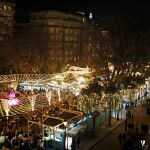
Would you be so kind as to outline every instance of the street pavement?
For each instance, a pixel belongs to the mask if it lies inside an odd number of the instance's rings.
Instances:
[[[119,120],[116,120],[116,118],[112,118],[112,125],[110,128],[108,125],[108,121],[107,121],[100,126],[100,127],[96,129],[95,134],[95,136],[93,137],[89,134],[88,134],[85,136],[81,137],[80,148],[77,148],[77,150],[114,150],[122,150],[122,146],[120,145],[118,137],[120,133],[124,133],[125,131],[125,121],[126,117],[125,116],[125,111],[122,116],[123,116],[123,118]],[[143,108],[141,104],[138,105],[138,106],[134,108],[134,118],[133,120],[134,122],[138,122],[139,128],[139,132],[140,130],[140,126],[143,122],[143,124],[148,124],[150,128],[150,116],[147,115],[146,111],[147,107],[145,105]],[[150,145],[150,138],[148,135],[146,141],[148,141],[149,142],[148,144]],[[54,148],[49,148],[52,150],[57,150]],[[150,136],[150,131],[149,134]]]
[[[96,129],[95,133],[95,137],[92,137],[91,134],[87,134],[86,136],[84,135],[83,137],[81,136],[80,148],[75,149],[78,150],[88,150],[94,146],[95,144],[101,140],[102,140],[110,134],[111,134],[111,133],[115,128],[121,124],[122,124],[125,119],[125,113],[126,112],[122,113],[122,118],[124,119],[117,120],[112,118],[111,123],[112,121],[112,125],[110,128],[108,125],[108,121],[107,121],[100,126],[100,127]],[[48,148],[45,150],[57,150],[59,149],[53,148]]]
[[[97,146],[100,143],[104,141],[106,140],[104,139],[107,139],[109,135],[113,135],[111,138],[115,138],[113,137],[114,135],[115,137],[114,133],[111,133],[116,130],[117,127],[118,129],[118,126],[122,126],[121,125],[124,121],[126,119],[118,120],[112,118],[112,125],[110,128],[108,125],[108,121],[106,122],[98,128],[97,128],[95,133],[95,137],[93,137],[90,135],[88,135],[82,139],[81,143],[81,147],[80,150],[94,150],[93,148],[97,147],[95,148],[99,150],[101,149],[102,150],[105,150],[105,145],[103,149],[99,148],[101,147]],[[108,143],[109,142],[115,142],[111,139],[110,140],[110,141],[108,139]],[[110,150],[110,148],[108,149]],[[115,150],[117,150],[116,148]]]
[[[111,150],[109,149],[117,150],[121,150],[122,148],[119,143],[118,137],[120,133],[124,133],[125,122],[124,119],[119,121],[117,121],[113,119],[112,122],[112,126],[111,128],[107,126],[107,123],[105,123],[100,127],[96,130],[96,134],[94,138],[88,139],[88,137],[84,139],[86,140],[81,142],[81,146],[80,150]],[[140,132],[140,126],[143,122],[143,124],[148,124],[150,128],[150,116],[147,115],[146,110],[147,109],[146,106],[142,107],[143,106],[139,105],[138,106],[134,108],[134,117],[133,121],[137,123],[138,123],[139,129]],[[146,142],[150,141],[150,139],[148,135],[147,138]]]

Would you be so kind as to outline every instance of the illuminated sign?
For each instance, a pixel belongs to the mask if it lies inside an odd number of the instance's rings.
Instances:
[[[9,106],[14,106],[19,105],[19,101],[16,97],[16,96],[15,92],[10,92],[9,95],[9,101],[8,102]]]

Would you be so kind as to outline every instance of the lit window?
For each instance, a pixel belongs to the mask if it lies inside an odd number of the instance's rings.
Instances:
[[[50,32],[51,34],[54,33],[54,28],[50,28]]]
[[[68,36],[66,36],[65,39],[65,41],[68,41]]]
[[[6,10],[7,7],[5,6],[7,5],[3,5],[4,10]]]
[[[75,44],[73,44],[73,48],[77,48],[77,45]]]
[[[68,55],[68,51],[66,49],[65,54],[66,55]]]
[[[59,36],[57,34],[56,36],[56,40],[59,40]]]
[[[68,58],[65,58],[66,63],[68,60]]]
[[[8,10],[11,10],[11,8],[12,7],[8,6]]]
[[[58,35],[58,31],[59,32],[57,28],[55,30],[56,35],[57,33]]]
[[[67,30],[66,28],[65,33],[68,34],[68,29]]]
[[[70,55],[74,54],[73,53],[70,49]]]
[[[74,40],[73,39],[72,35],[71,37],[70,35],[70,41]]]

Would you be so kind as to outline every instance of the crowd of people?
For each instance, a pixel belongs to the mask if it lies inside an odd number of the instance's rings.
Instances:
[[[17,131],[16,129],[14,130],[15,129],[8,127],[10,128],[5,129],[4,127],[3,129],[0,136],[3,137],[4,137],[4,142],[0,142],[0,149],[15,150],[31,150],[35,149],[39,150],[43,150],[46,144],[44,139],[43,141],[41,134],[37,135],[36,135],[30,132],[26,131]]]
[[[0,145],[0,149],[4,148],[11,149],[15,149],[26,150],[28,146],[28,133],[26,132],[21,131],[17,131],[14,127],[9,126],[8,128],[4,127],[3,128],[1,131],[1,137],[4,137],[4,142],[1,142]]]
[[[124,132],[119,134],[119,140],[121,147],[122,145],[123,150],[140,150],[142,149],[144,145],[143,145],[142,141],[145,141],[146,137],[148,133],[148,124],[140,124],[139,126],[138,122],[131,120],[126,120],[125,123],[125,130]]]
[[[34,134],[33,132],[29,132],[27,128],[27,121],[25,118],[27,117],[27,118],[36,122],[38,122],[40,119],[42,114],[35,110],[33,112],[32,110],[29,114],[25,114],[24,117],[22,117],[18,115],[18,119],[15,120],[15,116],[9,116],[7,119],[7,128],[6,125],[6,119],[4,116],[5,120],[1,120],[3,123],[0,124],[0,149],[5,148],[13,150],[13,149],[22,150],[31,150],[35,149],[42,150],[47,147],[48,143],[46,140],[43,140],[41,135],[38,133]],[[43,114],[48,115],[53,115],[53,113],[56,117],[59,114],[60,108],[69,109],[69,105],[70,101],[68,100],[62,100],[59,104],[59,105],[57,104],[49,106],[50,107],[43,108]],[[24,128],[23,127],[24,123],[25,124],[26,128]],[[2,142],[1,139],[1,138],[3,138]],[[22,131],[22,127],[23,129]]]
[[[147,145],[145,144],[147,135],[148,135],[149,127],[150,126],[146,123],[140,123],[136,120],[134,118],[134,107],[130,106],[126,107],[126,119],[124,125],[124,132],[119,134],[118,138],[119,140],[119,142],[121,146],[122,150],[141,150],[145,149],[146,150]],[[143,104],[142,106],[143,110],[145,111],[146,107],[143,108]],[[146,104],[145,104],[146,106],[148,105]]]

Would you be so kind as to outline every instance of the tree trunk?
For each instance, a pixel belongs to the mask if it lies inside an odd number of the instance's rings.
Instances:
[[[111,97],[109,100],[109,119],[108,124],[110,128],[111,126]]]
[[[93,124],[93,128],[92,137],[96,136],[95,135],[95,125],[96,117],[94,116],[92,116]]]
[[[117,111],[117,120],[119,120],[119,108]]]

